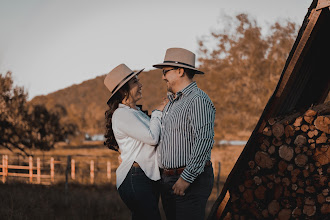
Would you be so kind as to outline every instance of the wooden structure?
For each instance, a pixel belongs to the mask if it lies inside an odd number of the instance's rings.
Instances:
[[[50,175],[42,175],[41,172],[40,159],[38,156],[37,161],[37,166],[33,168],[33,159],[31,155],[29,158],[29,164],[28,166],[10,165],[8,163],[8,155],[3,155],[2,158],[2,163],[0,167],[2,170],[2,172],[0,172],[0,175],[2,175],[2,181],[4,184],[7,180],[7,177],[11,176],[12,177],[24,177],[29,178],[29,183],[33,183],[33,177],[37,178],[36,179],[36,183],[39,184],[41,183],[41,178],[44,178],[51,179],[51,182],[54,182],[54,158],[51,158],[50,163]],[[28,173],[9,172],[8,169],[15,170],[28,170]],[[36,174],[34,174],[35,169],[36,170]]]
[[[50,184],[55,182],[55,164],[61,164],[61,161],[55,161],[53,157],[50,158],[49,174],[41,174],[41,164],[40,159],[41,158],[37,157],[36,166],[33,166],[33,157],[31,156],[27,159],[29,159],[28,165],[23,166],[21,165],[8,165],[8,155],[2,155],[2,164],[0,164],[0,168],[1,170],[0,175],[2,175],[2,182],[5,183],[8,177],[23,177],[28,178],[28,182],[31,183],[42,184],[41,179],[50,179],[50,182],[43,181],[43,185],[44,183]],[[67,170],[66,175],[66,183],[68,182],[69,172],[72,180],[76,180],[76,163],[75,159],[71,159],[71,156],[68,156]],[[90,183],[93,184],[95,183],[95,171],[94,160],[91,160],[89,164],[90,169],[89,171]],[[111,182],[111,162],[107,160],[107,166],[106,171],[107,181]],[[28,173],[24,173],[24,170],[28,170]],[[12,172],[12,170],[16,170],[16,172]]]
[[[308,10],[298,34],[297,38],[289,55],[275,91],[269,100],[259,120],[246,145],[226,181],[218,199],[215,202],[208,218],[209,220],[214,219],[224,219],[232,207],[231,204],[234,198],[230,196],[234,188],[238,188],[242,181],[242,177],[245,170],[249,169],[249,162],[255,159],[256,154],[259,150],[260,146],[258,139],[264,133],[266,128],[273,119],[281,116],[304,111],[313,105],[317,105],[323,103],[329,94],[330,86],[329,54],[330,50],[330,0],[314,0]],[[281,212],[281,216],[287,216],[282,218],[289,219],[291,214],[285,210]],[[275,211],[279,212],[276,202],[274,202]],[[287,152],[292,150],[283,147],[282,150]],[[261,219],[268,218],[261,215]],[[262,154],[257,156],[262,159]],[[255,179],[254,183],[261,180]],[[249,192],[245,197],[249,198]],[[307,203],[310,201],[303,201]],[[279,216],[279,219],[283,219]]]

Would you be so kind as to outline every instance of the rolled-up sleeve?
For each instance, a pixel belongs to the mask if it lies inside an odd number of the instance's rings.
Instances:
[[[213,104],[210,100],[200,97],[196,97],[193,101],[191,105],[190,123],[193,131],[193,142],[192,151],[187,164],[181,176],[186,182],[192,183],[197,177],[200,174],[204,171],[205,164],[207,160],[209,155],[211,154],[211,150],[213,146],[214,140],[214,128],[215,112],[215,108]]]

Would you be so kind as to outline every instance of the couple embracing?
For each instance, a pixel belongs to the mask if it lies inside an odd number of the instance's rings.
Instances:
[[[211,162],[211,151],[214,141],[214,130],[215,108],[208,95],[198,88],[196,83],[193,79],[195,74],[205,74],[195,68],[195,54],[183,48],[169,48],[166,52],[164,62],[153,66],[162,70],[162,78],[166,83],[169,96],[152,112],[150,118],[136,106],[136,102],[142,98],[141,90],[142,86],[137,76],[144,70],[134,72],[124,64],[117,66],[106,76],[104,83],[111,93],[108,103],[109,108],[106,112],[106,139],[105,143],[109,148],[120,152],[122,161],[116,172],[118,193],[131,212],[133,219],[150,219],[155,220],[160,219],[158,204],[160,195],[167,220],[196,219],[204,219],[206,202],[212,190],[214,178]]]

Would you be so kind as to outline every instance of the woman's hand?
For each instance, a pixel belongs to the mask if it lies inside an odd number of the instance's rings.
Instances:
[[[156,107],[156,110],[163,111],[164,108],[168,102],[169,101],[167,97],[165,98],[164,98],[162,102]]]

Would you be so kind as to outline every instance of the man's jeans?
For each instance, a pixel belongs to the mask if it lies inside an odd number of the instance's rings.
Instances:
[[[149,179],[145,174],[141,168],[137,167],[132,167],[126,177],[124,181],[121,185],[118,190],[121,197],[124,202],[131,211],[133,220],[144,220],[148,219],[153,220],[160,220],[160,214],[158,206],[159,198],[159,181],[156,182]]]
[[[210,195],[213,187],[214,177],[212,165],[205,167],[204,172],[199,175],[195,180],[187,189],[184,196],[174,195],[172,187],[176,182],[181,175],[167,176],[162,173],[161,186],[161,195],[163,207],[167,218],[167,220],[177,220],[194,219],[203,220],[205,213],[205,209],[208,198]]]

